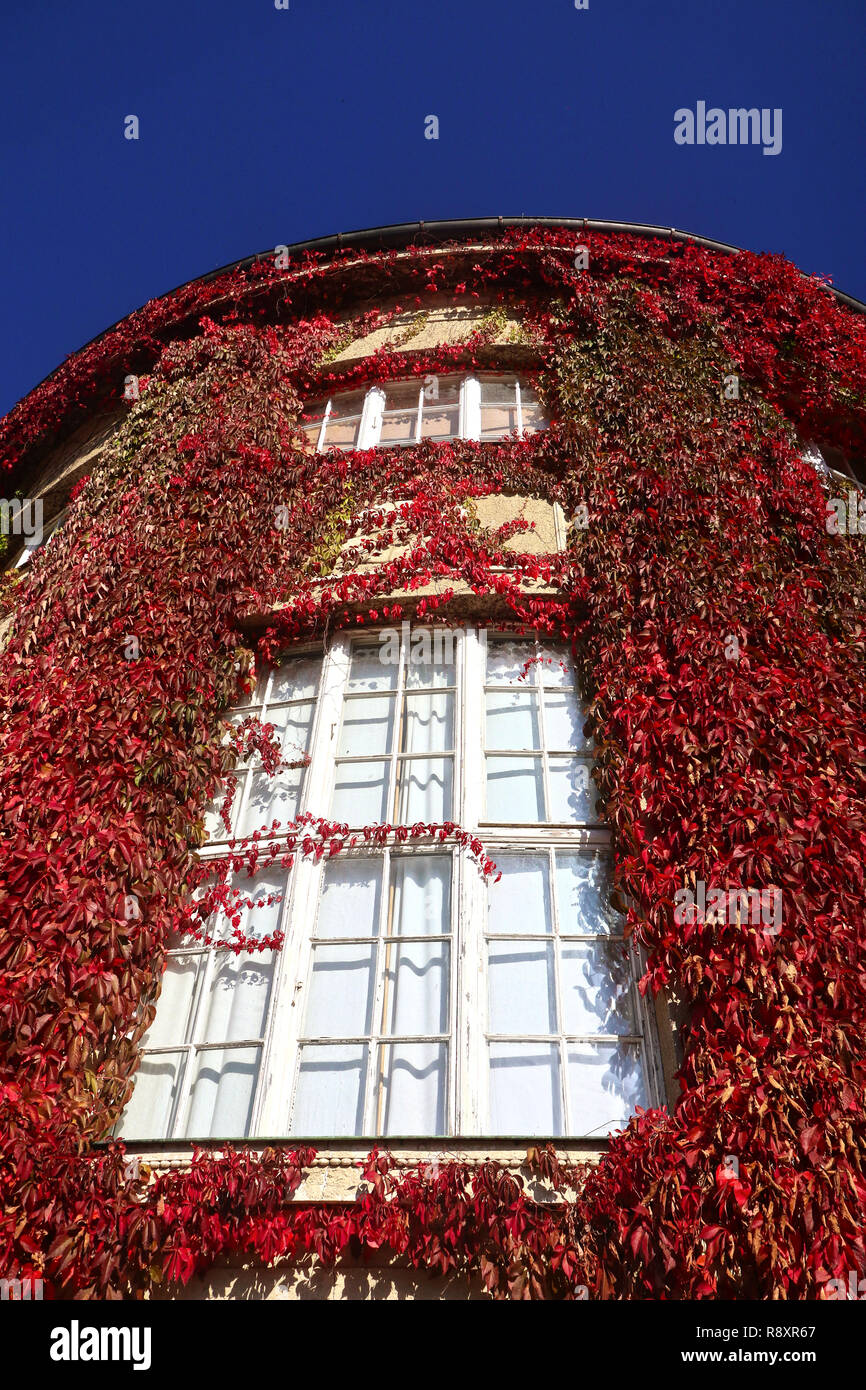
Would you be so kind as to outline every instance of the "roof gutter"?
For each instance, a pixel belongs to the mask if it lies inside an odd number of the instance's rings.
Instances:
[[[351,247],[379,249],[399,248],[427,238],[432,242],[451,240],[466,233],[498,232],[507,227],[540,227],[561,228],[581,232],[617,233],[684,243],[727,254],[739,254],[743,248],[707,238],[672,227],[582,218],[528,217],[500,216],[395,224],[335,234],[294,243],[287,247],[289,256]],[[273,256],[274,247],[265,250],[186,281],[154,298],[165,298],[188,285],[208,282],[232,271],[245,269],[258,261]],[[858,314],[866,314],[866,303],[831,287],[836,301]],[[67,362],[112,332],[128,318],[128,313],[67,356]],[[64,363],[60,364],[26,394],[29,395],[50,380]]]
[[[578,218],[501,216],[394,224],[325,236],[292,244],[287,247],[289,255],[353,247],[383,249],[405,246],[421,238],[429,237],[433,241],[447,241],[465,233],[496,232],[508,227],[560,227],[579,232],[615,233],[691,244],[709,250],[730,254],[739,254],[743,248],[671,227],[618,221]],[[232,270],[241,270],[275,253],[272,247],[265,251],[219,268],[196,278],[204,283]],[[858,313],[866,313],[866,303],[833,287],[832,292],[837,300]]]

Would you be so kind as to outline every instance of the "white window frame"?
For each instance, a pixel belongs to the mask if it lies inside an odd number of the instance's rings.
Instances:
[[[407,385],[417,379],[419,389],[415,429],[415,445],[422,440],[423,416],[426,401],[424,377],[409,377],[370,386],[365,393],[356,440],[353,445],[334,446],[349,452],[379,447],[381,443],[382,426],[388,387]],[[459,378],[458,438],[477,441],[481,440],[482,409],[481,404],[482,376],[454,373],[443,379],[449,382]],[[520,438],[524,437],[523,420],[522,391],[528,389],[518,373],[482,373],[484,380],[513,375],[515,382],[516,435]],[[337,392],[327,398],[316,441],[316,452],[323,452],[331,446],[327,444],[327,428],[335,403],[343,393]],[[489,443],[508,435],[491,436]],[[349,387],[345,395],[358,388]],[[402,447],[389,444],[381,447]]]
[[[831,488],[834,482],[841,483],[847,488],[853,486],[856,490],[863,491],[864,486],[855,475],[847,459],[843,456],[842,460],[845,466],[845,471],[831,467],[818,445],[813,442],[809,442],[802,448],[801,455],[804,461],[812,465],[820,477],[825,480]]]
[[[209,1044],[197,1036],[217,953],[212,947],[192,1008],[189,1041],[146,1050],[149,1054],[186,1052],[187,1059],[168,1142],[184,1141],[196,1058],[202,1050],[259,1045],[262,1049],[247,1138],[308,1138],[291,1133],[291,1113],[302,1044],[316,1045],[304,1032],[306,999],[315,943],[313,929],[321,896],[325,863],[298,855],[286,876],[286,887],[276,927],[285,933],[282,949],[277,953],[263,1038]],[[474,863],[448,843],[414,841],[404,847],[366,848],[342,852],[379,860],[386,874],[396,854],[447,855],[451,861],[451,935],[424,936],[424,941],[450,941],[448,1034],[413,1035],[404,1042],[447,1042],[446,1134],[426,1137],[490,1138],[488,1069],[487,886]],[[484,824],[484,685],[487,627],[450,628],[455,653],[454,743],[451,820],[478,834],[490,858],[503,853],[553,856],[557,850],[607,853],[610,849],[610,833],[599,824]],[[311,758],[301,789],[299,810],[329,817],[352,649],[378,640],[378,632],[339,633],[323,657],[309,745]],[[638,1043],[649,1105],[662,1105],[665,1095],[654,1013],[637,988],[637,968],[630,987],[637,1033],[580,1036],[580,1042]],[[401,1035],[383,1035],[379,1029],[362,1039],[369,1049],[364,1134],[338,1136],[347,1142],[376,1136],[371,1107],[380,1042],[400,1042]],[[521,1039],[559,1046],[564,1133],[550,1138],[604,1140],[604,1135],[569,1134],[567,1055],[571,1034]],[[387,949],[380,919],[379,933],[368,943],[378,951],[373,1023],[381,1022],[383,975],[380,957]],[[397,794],[396,764],[401,754],[392,735],[389,817]],[[226,857],[225,833],[202,849],[205,860]],[[403,628],[395,705],[398,709],[409,636]],[[533,939],[552,944],[559,970],[560,936],[557,931]],[[239,716],[264,710],[265,689],[260,705],[253,701],[237,710]],[[294,648],[289,656],[307,656],[317,649]],[[202,948],[192,943],[178,953],[195,953]],[[564,1024],[557,982],[558,1024]],[[239,878],[240,892],[248,894],[247,879]],[[565,938],[570,943],[585,939],[576,933]]]
[[[68,516],[70,507],[66,506],[59,511],[56,516],[44,525],[42,536],[38,543],[32,546],[25,543],[24,548],[18,556],[13,566],[17,569],[22,568],[29,564],[36,553],[47,545],[50,540],[63,526]]]

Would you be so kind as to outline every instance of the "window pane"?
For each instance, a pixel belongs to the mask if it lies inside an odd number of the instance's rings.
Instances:
[[[444,942],[422,942],[388,943],[384,946],[385,966],[384,1033],[400,1035],[426,1035],[446,1032],[448,1027],[449,971],[449,945]]]
[[[366,763],[342,763],[337,766],[332,806],[332,815],[335,820],[357,826],[383,823],[386,818],[386,799],[389,765],[385,760]]]
[[[168,1138],[174,1108],[178,1094],[183,1063],[183,1053],[145,1054],[135,1077],[135,1086],[119,1127],[119,1132],[126,1140]]]
[[[500,942],[489,941],[488,946],[489,1016],[489,1032],[496,1034],[510,1035],[533,1034],[548,1034],[557,1032],[553,942],[531,944],[514,941]]]
[[[483,404],[491,404],[510,403],[515,399],[517,378],[511,375],[503,376],[482,375],[480,379],[481,400]]]
[[[260,1038],[264,1034],[274,970],[274,953],[270,951],[236,954],[217,951],[207,996],[203,1003],[204,1014],[198,1034],[198,1041],[227,1042]]]
[[[367,859],[352,859],[344,852],[326,864],[316,930],[319,937],[344,937],[375,936],[378,932],[381,891],[381,860]]]
[[[226,838],[227,832],[221,813],[226,797],[225,789],[221,788],[217,793],[213,800],[206,809],[204,817],[205,830],[208,841],[214,841]],[[235,819],[239,802],[244,790],[244,779],[239,777],[234,799],[231,820]]]
[[[535,675],[534,679],[545,687],[570,687],[576,685],[576,677],[570,650],[563,645],[540,643],[537,652],[538,659],[534,666]]]
[[[565,934],[603,934],[623,931],[624,919],[610,906],[610,864],[606,855],[568,854],[558,852],[556,858],[556,886],[560,933]]]
[[[375,946],[340,945],[336,946],[318,946],[314,949],[304,1033],[307,1037],[348,1037],[365,1035],[370,1032],[375,984]]]
[[[434,439],[457,437],[459,432],[459,380],[453,378],[448,381],[435,377],[424,386],[422,418],[422,437]]]
[[[548,423],[543,409],[534,392],[521,382],[521,402],[522,420],[524,433],[536,432],[545,428]]]
[[[395,935],[438,935],[450,932],[451,858],[444,856],[393,856],[391,863],[393,890],[393,908],[389,932]]]
[[[490,1048],[490,1116],[492,1133],[498,1135],[529,1135],[542,1134],[554,1136],[563,1134],[563,1121],[558,1047],[541,1044],[491,1043]]]
[[[327,424],[323,447],[333,447],[352,448],[356,444],[365,391],[358,391],[340,393],[332,399],[331,413]]]
[[[399,762],[399,797],[398,823],[410,826],[419,822],[440,823],[450,818],[452,801],[452,760],[448,758],[413,758]]]
[[[573,1133],[602,1136],[614,1129],[624,1127],[638,1105],[647,1108],[648,1102],[639,1045],[599,1043],[568,1047],[568,1081]]]
[[[418,627],[413,630],[407,654],[406,681],[407,690],[436,688],[454,685],[456,681],[455,655],[456,639],[454,631]]]
[[[351,692],[376,692],[397,689],[398,662],[387,660],[391,644],[381,643],[376,646],[353,646],[347,689]]]
[[[515,378],[499,379],[482,378],[480,383],[481,391],[481,439],[503,437],[516,430],[518,425],[516,394],[516,382]]]
[[[385,411],[417,409],[418,400],[423,388],[423,379],[419,377],[409,381],[393,381],[385,384]]]
[[[141,1044],[144,1048],[165,1046],[188,1041],[194,991],[200,968],[205,958],[202,954],[168,957],[155,1017]],[[192,944],[191,938],[186,939]]]
[[[299,809],[301,788],[305,769],[301,767],[281,770],[273,775],[262,771],[251,774],[249,793],[246,804],[236,822],[235,833],[238,838],[244,838],[257,829],[267,828],[276,820],[283,827],[296,818]],[[235,797],[240,795],[240,785]]]
[[[596,808],[597,799],[595,786],[590,777],[591,764],[587,761],[570,758],[550,757],[549,762],[549,783],[551,802],[551,822],[589,823],[597,819]]]
[[[588,745],[582,733],[584,716],[575,693],[571,691],[546,691],[544,697],[544,710],[546,745],[549,750],[575,750],[582,749]]]
[[[250,878],[236,873],[231,886],[237,890],[243,900],[249,899],[251,905],[240,908],[240,930],[247,936],[259,939],[274,933],[280,928],[284,902],[287,890],[287,871],[278,865],[274,865]],[[225,938],[233,935],[225,914],[221,913],[217,931],[212,933]]]
[[[364,1045],[306,1045],[301,1049],[300,1064],[290,1127],[290,1134],[306,1136],[356,1136],[363,1133],[364,1088],[367,1050]]]
[[[253,1103],[261,1058],[261,1048],[206,1049],[197,1054],[195,1078],[192,1089],[190,1115],[184,1130],[188,1137],[215,1137],[240,1138],[249,1135]]]
[[[509,684],[518,680],[525,666],[536,654],[533,642],[514,640],[498,640],[490,639],[487,648],[487,671],[486,680],[488,684]],[[529,666],[524,680],[520,682],[519,688],[535,683],[536,665]]]
[[[488,930],[493,933],[551,933],[552,927],[549,886],[549,862],[547,856],[509,856],[496,853],[494,858],[502,879],[497,883],[489,882],[488,891],[489,912]]]
[[[445,751],[454,748],[454,698],[451,692],[442,691],[405,696],[402,751],[410,753]]]
[[[382,445],[415,443],[418,420],[418,406],[422,385],[421,380],[412,382],[389,384],[386,388],[386,397],[380,439]]]
[[[379,445],[385,447],[389,447],[409,445],[416,442],[417,410],[397,413],[383,416]]]
[[[283,760],[288,762],[295,761],[307,751],[308,747],[314,709],[314,704],[307,703],[285,706],[269,706],[262,723],[274,725],[276,732],[276,737],[280,743]],[[254,763],[261,765],[259,754],[254,754]]]
[[[229,711],[226,717],[227,721],[232,727],[233,734],[245,719],[259,716],[259,711],[246,708]],[[234,766],[235,770],[245,769],[249,767],[251,758],[236,756]],[[231,735],[227,730],[221,741],[224,747],[228,746]],[[253,758],[257,755],[253,754]]]
[[[540,822],[544,820],[544,802],[542,764],[540,757],[513,757],[488,755],[486,762],[487,768],[487,820],[505,823]]]
[[[302,699],[314,699],[317,692],[319,675],[323,659],[318,655],[285,658],[273,673],[269,697],[269,703]]]
[[[561,958],[561,985],[565,1033],[573,1034],[631,1033],[635,1031],[631,1003],[631,973],[628,962],[623,956],[622,942],[601,939],[591,942],[575,941],[563,946]]]
[[[513,691],[489,691],[486,696],[486,748],[491,749],[533,750],[541,747],[536,692],[525,689],[517,689]]]
[[[300,427],[307,436],[310,443],[315,447],[318,442],[321,424],[327,405],[327,399],[309,403],[303,410]]]
[[[361,755],[388,754],[392,745],[393,725],[395,701],[393,696],[385,695],[348,699],[344,703],[343,716],[338,755]]]
[[[423,1044],[396,1044],[383,1046],[380,1050],[381,1121],[376,1130],[388,1136],[398,1134],[440,1135],[446,1132],[446,1069],[447,1049],[445,1044],[427,1043]]]

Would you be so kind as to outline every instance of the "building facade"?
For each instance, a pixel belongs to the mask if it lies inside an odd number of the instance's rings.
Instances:
[[[83,349],[6,417],[7,541],[3,606],[5,840],[4,1179],[9,1277],[41,1277],[60,1294],[216,1298],[823,1298],[866,1266],[863,1244],[863,863],[866,760],[862,678],[866,324],[859,306],[781,261],[654,229],[507,219],[375,231],[272,251],[156,300]]]

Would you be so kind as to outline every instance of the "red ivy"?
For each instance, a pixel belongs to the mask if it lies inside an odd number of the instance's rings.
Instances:
[[[862,450],[866,407],[866,326],[783,260],[589,232],[590,272],[575,272],[573,234],[537,228],[510,232],[474,247],[309,257],[283,274],[266,260],[151,303],[67,363],[2,422],[0,438],[10,468],[60,428],[121,393],[124,374],[139,371],[146,389],[73,503],[70,520],[12,591],[13,632],[2,658],[2,937],[0,941],[0,1267],[6,1276],[40,1274],[57,1293],[138,1297],[152,1284],[184,1282],[224,1255],[270,1263],[312,1252],[325,1262],[383,1248],[416,1268],[479,1277],[493,1297],[823,1297],[828,1279],[866,1272],[864,1146],[866,995],[863,865],[866,848],[863,566],[858,539],[826,535],[824,495],[793,434]],[[649,952],[645,989],[672,988],[690,1011],[676,1112],[639,1112],[596,1168],[562,1165],[549,1145],[530,1151],[527,1166],[560,1200],[539,1204],[515,1175],[492,1163],[397,1172],[387,1154],[369,1156],[360,1200],[337,1208],[292,1199],[314,1154],[280,1149],[198,1154],[189,1171],[135,1175],[118,1144],[101,1145],[128,1097],[174,929],[206,930],[189,897],[208,871],[197,859],[205,807],[232,760],[221,715],[249,684],[250,618],[269,613],[260,659],[341,627],[447,617],[458,585],[511,622],[573,643],[599,753],[597,777],[614,841],[616,893],[630,895],[629,928]],[[555,423],[527,441],[452,443],[311,458],[296,427],[302,397],[378,375],[450,371],[489,363],[484,332],[450,348],[342,367],[334,361],[351,295],[396,293],[412,309],[430,288],[509,304],[520,297],[539,354],[538,381]],[[473,522],[473,499],[501,491],[541,497],[588,516],[561,555],[516,554],[520,525],[485,534]],[[675,892],[695,882],[779,887],[786,909],[776,936],[704,918],[677,923]],[[311,817],[277,839],[271,826],[229,851],[250,872],[268,856],[341,852],[348,830]],[[492,873],[483,845],[456,826],[371,827],[359,838],[450,836]],[[252,719],[234,738],[277,768],[270,732]],[[205,906],[227,910],[238,947],[238,904],[217,877]],[[398,310],[357,317],[355,331],[384,325]],[[740,400],[723,398],[722,377],[740,376]]]

